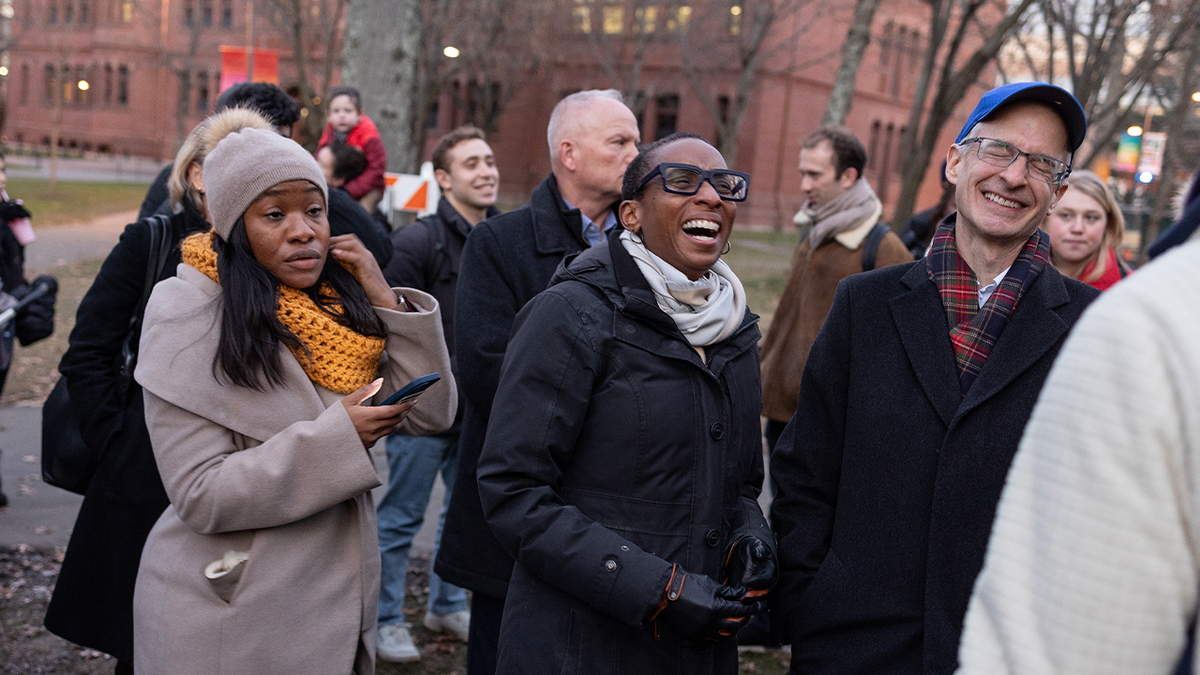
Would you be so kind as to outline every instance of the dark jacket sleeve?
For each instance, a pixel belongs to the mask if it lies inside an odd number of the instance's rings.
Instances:
[[[385,279],[394,287],[407,287],[428,291],[431,285],[430,272],[430,250],[431,246],[429,232],[423,218],[402,227],[391,235],[392,257],[383,271]]]
[[[81,433],[93,449],[102,452],[113,434],[120,430],[124,407],[117,394],[118,377],[114,365],[120,354],[131,318],[138,308],[144,285],[149,252],[149,229],[143,220],[126,227],[118,242],[104,262],[99,273],[80,304],[67,349],[59,366],[60,373],[67,379],[70,398],[81,427]]]
[[[810,351],[802,377],[797,409],[771,456],[771,474],[779,489],[771,507],[771,522],[777,535],[780,582],[771,596],[773,630],[784,630],[791,637],[795,609],[830,550],[830,545],[842,465],[850,359],[849,349],[852,308],[845,280],[838,285],[832,307]]]
[[[376,259],[381,269],[386,268],[392,256],[392,245],[383,227],[367,213],[365,209],[343,190],[330,189],[328,215],[331,236],[353,234],[357,236]]]
[[[159,212],[160,206],[169,199],[168,179],[174,164],[169,164],[161,170],[150,186],[139,211],[137,221],[143,220]]]
[[[1193,200],[1187,207],[1179,220],[1159,236],[1147,249],[1148,256],[1152,259],[1187,241],[1200,225],[1200,198]]]
[[[517,317],[518,324],[509,348],[478,469],[480,494],[486,517],[500,544],[534,575],[601,611],[635,627],[641,625],[660,599],[672,566],[565,503],[557,491],[571,459],[588,410],[594,379],[602,364],[587,336],[588,323],[558,294],[552,291],[536,296]]]
[[[385,145],[379,137],[372,137],[366,141],[363,151],[367,161],[367,166],[363,173],[351,180],[345,183],[344,188],[353,198],[358,199],[374,189],[384,189],[384,175],[387,164],[387,155]]]
[[[514,285],[504,251],[490,224],[485,221],[473,230],[464,247],[455,299],[455,331],[456,353],[459,369],[457,377],[469,404],[485,419],[489,416],[499,381],[501,369],[515,317],[523,304]]]

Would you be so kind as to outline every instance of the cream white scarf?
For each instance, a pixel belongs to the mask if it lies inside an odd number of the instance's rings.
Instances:
[[[692,282],[681,272],[647,249],[639,237],[627,230],[621,233],[620,238],[625,250],[631,255],[651,287],[661,310],[671,317],[691,346],[698,348],[719,342],[733,335],[741,325],[746,309],[746,295],[742,284],[726,263],[720,260],[698,280]]]

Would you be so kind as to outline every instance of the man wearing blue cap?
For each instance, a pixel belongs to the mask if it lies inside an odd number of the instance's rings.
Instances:
[[[967,603],[983,560],[998,499],[1025,423],[1065,336],[1097,291],[1061,275],[1049,263],[1049,241],[1038,227],[1065,191],[1073,157],[1087,130],[1081,106],[1069,92],[1042,82],[1000,86],[984,95],[946,155],[946,179],[954,185],[958,212],[941,221],[927,258],[847,278],[839,285],[832,308],[811,350],[802,376],[797,410],[772,454],[771,473],[780,490],[771,508],[782,578],[772,595],[772,623],[792,645],[792,673],[953,673]]]

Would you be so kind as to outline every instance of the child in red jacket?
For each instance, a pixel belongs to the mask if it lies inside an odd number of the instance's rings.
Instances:
[[[359,176],[345,183],[344,189],[370,213],[374,212],[383,194],[387,156],[386,149],[375,125],[362,111],[361,95],[356,88],[340,86],[331,88],[328,94],[328,121],[318,145],[318,151],[329,144],[347,144],[357,148],[366,156],[367,168]]]

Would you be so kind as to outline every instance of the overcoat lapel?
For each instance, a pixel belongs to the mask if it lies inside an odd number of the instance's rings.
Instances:
[[[935,286],[928,276],[925,262],[914,263],[901,280],[910,290],[891,299],[890,309],[905,351],[923,391],[944,423],[949,426],[962,400],[951,342],[948,334],[946,314]]]
[[[957,414],[962,415],[986,401],[1014,380],[1056,345],[1069,329],[1068,324],[1053,310],[1069,303],[1069,297],[1060,274],[1048,264],[1015,308],[1004,329],[976,379],[966,395]]]

